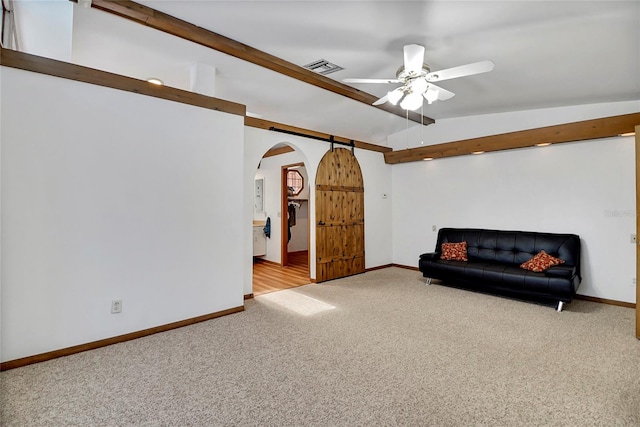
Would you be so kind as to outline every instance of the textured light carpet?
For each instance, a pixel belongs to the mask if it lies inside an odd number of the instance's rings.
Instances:
[[[640,342],[634,336],[634,309],[576,300],[559,314],[553,308],[435,285],[425,286],[419,272],[390,268],[335,281],[267,294],[248,301],[244,312],[144,338],[1,373],[1,414],[3,426],[343,426],[399,425],[422,426],[640,426]]]

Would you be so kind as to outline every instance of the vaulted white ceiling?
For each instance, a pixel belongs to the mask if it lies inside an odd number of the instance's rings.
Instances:
[[[495,63],[495,69],[490,73],[441,82],[440,86],[456,93],[454,98],[424,106],[424,115],[436,119],[560,106],[640,99],[640,1],[234,1],[199,1],[141,0],[140,3],[302,66],[323,57],[345,69],[328,76],[339,81],[348,77],[373,78],[393,78],[402,61],[402,46],[414,42],[426,46],[425,61],[436,70],[488,59]],[[385,144],[386,136],[405,129],[408,123],[400,117],[212,50],[97,10],[75,6],[73,25],[73,62],[143,79],[153,76],[163,79],[167,85],[189,89],[189,67],[196,62],[216,67],[216,97],[246,104],[247,110],[270,120],[374,143]],[[396,85],[353,84],[357,88],[380,97]]]

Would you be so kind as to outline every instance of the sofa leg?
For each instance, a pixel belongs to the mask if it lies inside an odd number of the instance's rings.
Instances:
[[[557,307],[556,311],[559,312],[561,312],[563,308],[563,304],[565,304],[561,301],[559,301]]]
[[[432,278],[431,280],[431,278],[427,278],[426,285],[430,285],[431,283]]]

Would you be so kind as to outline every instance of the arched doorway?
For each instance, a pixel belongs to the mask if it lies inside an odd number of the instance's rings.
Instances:
[[[307,160],[302,152],[285,143],[278,143],[265,153],[258,164],[254,178],[261,190],[262,211],[257,212],[255,206],[253,222],[254,250],[252,278],[252,295],[256,296],[273,291],[299,286],[310,283],[309,262],[308,258],[309,248],[309,180],[306,169]],[[289,198],[286,179],[288,171],[296,171],[295,193]],[[264,245],[264,251],[255,251],[256,240],[261,240]],[[267,219],[270,223],[268,236],[262,232]],[[287,220],[292,213],[296,219],[290,225]]]
[[[316,281],[321,282],[364,272],[365,267],[364,248],[364,184],[360,166],[354,154],[349,149],[337,148],[327,152],[323,157],[318,167],[315,184],[316,192]]]

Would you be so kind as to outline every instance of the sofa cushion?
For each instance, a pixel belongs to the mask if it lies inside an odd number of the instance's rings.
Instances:
[[[574,289],[572,281],[565,277],[546,275],[548,271],[560,268],[555,266],[544,272],[535,272],[523,269],[516,265],[498,263],[467,261],[469,262],[435,260],[425,262],[420,264],[429,271],[428,277],[442,280],[444,284],[480,290],[487,290],[508,291],[532,295],[536,294],[545,297],[557,294],[564,295],[573,293]]]
[[[558,265],[564,263],[563,260],[552,256],[548,254],[542,249],[539,253],[529,260],[521,264],[520,268],[536,272],[542,272],[553,266]]]
[[[467,254],[467,241],[455,243],[442,243],[441,248],[442,250],[441,259],[445,260],[468,261]]]

